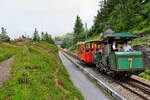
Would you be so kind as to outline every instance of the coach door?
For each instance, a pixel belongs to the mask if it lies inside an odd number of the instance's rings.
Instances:
[[[91,63],[91,47],[89,42],[85,44],[86,48],[85,51],[86,49],[85,58],[85,59],[87,63]]]
[[[91,52],[90,57],[91,55],[91,63],[93,63],[95,52],[95,42],[91,42],[90,44]]]

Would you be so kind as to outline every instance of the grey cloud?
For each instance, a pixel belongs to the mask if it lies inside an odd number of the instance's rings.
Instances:
[[[4,26],[5,27],[7,28],[7,31],[12,38],[15,38],[20,36],[25,33],[31,36],[33,32],[35,27],[36,27],[40,30],[38,31],[46,31],[53,36],[57,36],[68,32],[72,32],[73,30],[74,22],[77,14],[80,15],[83,20],[83,22],[88,22],[88,26],[90,27],[92,25],[93,21],[94,15],[96,15],[98,8],[99,10],[98,4],[99,0],[0,0],[1,1],[0,6],[0,15],[1,13],[0,20],[0,27]]]

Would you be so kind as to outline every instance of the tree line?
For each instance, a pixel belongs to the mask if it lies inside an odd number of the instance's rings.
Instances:
[[[54,44],[54,40],[52,39],[51,35],[46,32],[44,33],[45,32],[41,32],[41,37],[40,37],[36,28],[35,29],[35,30],[33,34],[33,41],[38,41],[36,42],[45,41],[51,44]]]
[[[150,9],[150,1],[148,0],[104,0],[100,2],[100,8],[97,13],[97,16],[95,16],[94,21],[94,23],[89,32],[89,35],[99,34],[100,32],[104,32],[106,29],[108,24],[111,24],[112,28],[115,32],[131,32],[137,34],[146,34],[150,32],[150,15],[149,17]]]
[[[5,41],[6,42],[10,41],[10,39],[8,35],[7,36],[7,32],[5,28],[3,27],[1,27],[1,28],[0,41]]]
[[[102,33],[102,34],[106,31],[108,23],[109,24],[110,24],[112,29],[116,32],[130,32],[136,34],[142,35],[146,35],[150,33],[150,0],[103,0],[99,2],[100,9],[97,11],[97,15],[95,16],[94,17],[94,23],[87,33],[88,33],[88,37],[89,37]],[[85,31],[84,26],[80,17],[78,16],[77,15],[74,27],[73,38],[74,44],[81,41],[85,41]]]
[[[54,44],[54,40],[52,39],[51,35],[46,32],[41,32],[41,37],[39,34],[36,28],[35,29],[35,30],[33,34],[33,37],[30,38],[29,36],[23,35],[20,37],[18,38],[23,39],[29,39],[37,42],[44,41],[45,41],[51,44]],[[10,40],[10,38],[7,34],[6,28],[2,27],[1,28],[0,41],[9,42]]]

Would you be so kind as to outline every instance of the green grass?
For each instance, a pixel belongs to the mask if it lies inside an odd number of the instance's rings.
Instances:
[[[72,83],[70,79],[69,75],[65,68],[62,64],[57,63],[62,61],[58,61],[57,57],[56,58],[52,56],[46,52],[40,49],[38,49],[39,47],[44,49],[54,54],[57,54],[58,57],[58,50],[55,45],[51,45],[45,42],[41,42],[43,43],[30,43],[26,44],[28,48],[28,50],[20,50],[17,54],[12,64],[12,68],[11,73],[13,73],[13,75],[9,78],[7,82],[3,84],[3,85],[0,89],[0,100],[74,100],[74,98],[78,98],[78,100],[83,100],[83,96],[81,95],[80,91],[78,91]],[[63,88],[70,92],[66,93],[63,89],[58,86],[57,85],[55,81],[56,77],[57,77],[59,81],[61,81]],[[58,71],[55,75],[54,73],[57,69]]]
[[[76,55],[77,55],[77,52],[74,51],[77,50],[77,45],[74,45],[72,46],[67,50],[70,52]]]
[[[150,46],[150,36],[146,36],[144,37],[135,39],[132,43],[131,46],[141,45],[144,44],[148,44],[146,45]]]
[[[138,76],[142,77],[146,79],[150,80],[150,70],[146,70],[146,71],[139,74]]]
[[[0,44],[0,62],[10,58],[11,57],[16,54],[19,50],[18,48],[10,46]]]
[[[88,41],[93,40],[101,40],[101,35],[99,34],[92,36],[88,38]]]

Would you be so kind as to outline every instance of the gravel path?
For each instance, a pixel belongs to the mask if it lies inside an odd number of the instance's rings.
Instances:
[[[76,66],[65,57],[64,56],[63,54],[59,53],[60,57],[61,58],[64,65],[68,71],[70,75],[71,79],[74,84],[81,92],[84,97],[85,100],[108,100],[110,99],[106,96],[105,95],[96,85],[95,87],[95,84],[90,81],[87,77],[87,76],[82,73],[79,69],[75,67]]]
[[[6,81],[11,74],[8,72],[12,69],[11,68],[10,66],[15,57],[14,55],[12,58],[11,56],[11,58],[0,63],[0,85],[1,87],[2,83]]]

